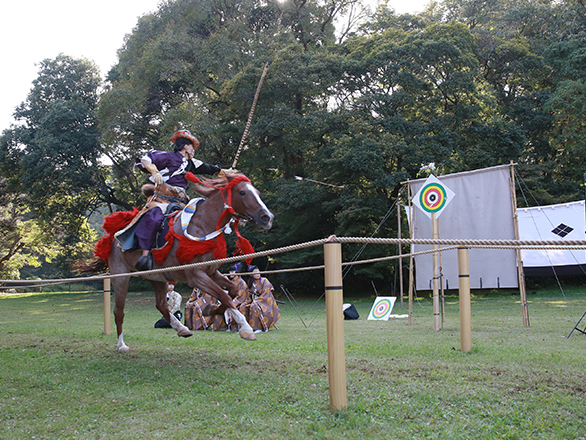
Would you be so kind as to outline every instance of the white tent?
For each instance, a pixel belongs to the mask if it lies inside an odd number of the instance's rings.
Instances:
[[[585,201],[577,201],[568,203],[528,208],[518,208],[519,235],[521,240],[583,240],[586,238]],[[586,251],[582,250],[522,250],[521,255],[526,276],[551,275],[555,272],[559,275],[586,273],[583,268],[586,263]]]
[[[515,239],[510,183],[510,167],[506,165],[437,177],[441,183],[450,189],[455,194],[452,201],[444,210],[439,218],[440,239]],[[515,249],[471,249],[469,253],[471,288],[518,288],[518,280]],[[433,276],[432,261],[431,254],[415,256],[416,278],[416,290],[430,290]],[[445,288],[457,288],[458,284],[457,252],[454,250],[442,252],[442,274]],[[414,222],[410,225],[415,238],[431,238],[431,222],[427,215],[419,209],[413,208]],[[417,193],[427,179],[409,181],[412,195]],[[416,245],[413,250],[417,252],[431,249],[430,245]]]

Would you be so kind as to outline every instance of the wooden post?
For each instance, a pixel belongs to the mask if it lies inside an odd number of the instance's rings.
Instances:
[[[524,327],[530,327],[525,285],[523,263],[521,256],[521,250],[516,248],[516,255],[518,275],[518,281],[520,293],[520,299],[522,307],[522,318]],[[517,207],[516,193],[515,188],[514,164],[511,160],[510,165],[510,171],[511,175],[510,182],[510,187],[512,204],[514,225],[515,239],[519,241],[519,231]]]
[[[414,282],[413,275],[414,263],[413,251],[414,247],[413,243],[410,243],[409,270],[408,298],[408,325],[412,325],[413,301],[413,294]],[[413,208],[411,202],[411,188],[408,181],[408,210],[410,218],[410,233],[409,235],[410,239],[413,239],[413,231],[415,227],[414,222]]]
[[[409,256],[409,271],[408,294],[408,325],[412,325],[413,305],[413,297],[414,281],[414,277],[413,273],[414,271],[414,267],[413,256]],[[410,245],[411,249],[413,248],[413,245]]]
[[[330,398],[330,410],[337,411],[347,408],[346,372],[344,338],[343,311],[342,261],[341,254],[341,243],[335,241],[335,236],[331,241],[325,242],[324,247],[326,313],[328,356],[329,390]]]
[[[399,278],[400,298],[400,303],[402,308],[403,304],[403,281],[402,258],[402,245],[403,244],[399,243],[398,247],[398,251],[399,259],[398,257]],[[397,205],[398,227],[398,238],[400,239],[402,238],[401,223],[401,206],[398,202]]]
[[[470,287],[469,260],[469,252],[467,248],[461,246],[458,250],[459,287],[460,328],[461,346],[461,351],[466,353],[471,351],[472,347],[471,340],[471,310]]]
[[[440,312],[439,289],[439,252],[438,254],[439,247],[436,243],[432,247],[434,251],[432,255],[433,269],[433,313],[434,331],[440,331]],[[432,239],[438,239],[438,230],[436,212],[431,212],[432,232]]]
[[[439,272],[438,272],[440,288],[441,308],[441,320],[442,328],[443,330],[443,325],[445,321],[445,292],[444,287],[443,268],[443,264],[442,253],[441,251],[438,253],[439,257]],[[438,223],[438,238],[441,238],[441,230],[440,226],[439,219],[437,219]]]
[[[106,278],[103,280],[104,300],[104,332],[106,335],[110,335],[111,317],[111,307],[110,298],[111,282],[110,278]]]

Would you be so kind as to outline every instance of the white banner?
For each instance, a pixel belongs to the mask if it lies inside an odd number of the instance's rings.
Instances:
[[[507,165],[437,177],[440,181],[452,190],[457,195],[442,213],[439,223],[439,234],[441,239],[515,239],[510,184],[510,167]],[[470,249],[469,255],[471,288],[517,288],[518,284],[515,250]],[[457,250],[441,252],[441,271],[445,288],[458,289],[458,279]],[[430,290],[433,276],[432,253],[415,257],[417,290]],[[431,229],[431,221],[420,209],[413,209],[414,221],[411,226],[414,238],[432,238]],[[423,187],[426,179],[410,181],[411,194],[415,194]],[[414,252],[432,249],[427,245],[415,245]]]
[[[518,208],[519,231],[521,240],[585,240],[585,210],[584,201],[530,208]],[[582,250],[522,250],[521,253],[524,267],[536,267],[569,266],[586,264],[586,252]]]

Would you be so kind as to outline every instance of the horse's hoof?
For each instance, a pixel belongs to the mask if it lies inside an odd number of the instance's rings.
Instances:
[[[211,316],[210,312],[213,305],[209,304],[203,309],[202,314],[204,316]]]
[[[118,347],[117,350],[119,352],[127,352],[129,351],[129,347],[125,345],[124,346]]]
[[[178,336],[187,338],[193,335],[193,333],[186,328],[187,329],[181,330],[178,332],[177,333]]]
[[[242,338],[249,341],[255,341],[256,339],[254,332],[250,332],[246,331],[247,332],[241,332],[239,333],[241,337]]]

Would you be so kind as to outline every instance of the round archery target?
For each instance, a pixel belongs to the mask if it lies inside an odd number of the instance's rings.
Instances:
[[[371,320],[388,320],[395,302],[396,297],[378,297],[375,301],[370,312],[368,319]]]
[[[373,316],[377,319],[380,319],[385,316],[385,314],[392,308],[391,304],[389,300],[380,300],[376,305],[373,312]]]
[[[431,213],[439,211],[443,208],[445,204],[447,199],[447,195],[444,187],[440,184],[435,182],[427,185],[421,190],[420,195],[420,204],[422,208],[426,211]]]
[[[456,194],[434,176],[430,175],[413,197],[413,204],[424,212],[428,217],[439,216],[450,202],[454,199],[455,195]]]

